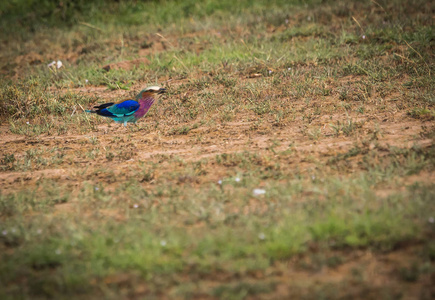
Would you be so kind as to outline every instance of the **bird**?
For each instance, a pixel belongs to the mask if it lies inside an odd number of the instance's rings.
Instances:
[[[96,106],[93,107],[93,110],[85,110],[85,112],[90,113],[95,113],[98,115],[110,118],[118,123],[123,123],[126,127],[128,122],[136,123],[136,121],[146,115],[146,114],[159,95],[165,93],[167,89],[157,86],[149,86],[144,89],[136,96],[135,100],[131,99],[127,99],[117,103],[107,103]]]

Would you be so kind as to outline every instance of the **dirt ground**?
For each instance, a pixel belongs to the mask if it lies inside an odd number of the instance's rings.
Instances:
[[[43,151],[42,156],[50,157],[56,153],[47,153],[49,149],[55,148],[62,152],[63,162],[54,168],[39,166],[27,171],[9,171],[0,173],[0,184],[4,192],[11,192],[24,186],[29,187],[42,179],[55,179],[59,184],[70,183],[72,174],[84,169],[90,170],[100,167],[108,168],[115,173],[117,178],[122,179],[129,167],[139,161],[154,162],[159,163],[160,172],[169,171],[173,166],[166,163],[163,158],[178,157],[186,161],[193,162],[223,154],[239,153],[245,151],[261,154],[271,154],[278,158],[278,153],[291,148],[294,153],[286,162],[288,168],[297,168],[305,173],[316,166],[316,163],[325,163],[331,158],[347,152],[355,146],[365,141],[369,150],[373,149],[376,141],[377,147],[392,147],[409,148],[416,146],[425,148],[433,146],[433,140],[429,137],[425,137],[424,132],[435,126],[432,119],[424,120],[412,118],[403,111],[375,112],[376,107],[372,107],[371,113],[360,116],[345,113],[333,116],[323,115],[312,121],[310,126],[319,129],[324,137],[315,140],[308,137],[302,120],[296,119],[283,125],[276,126],[266,121],[257,128],[249,113],[237,116],[237,121],[219,123],[214,126],[201,126],[191,130],[186,134],[168,134],[171,128],[169,122],[160,126],[159,130],[143,130],[133,131],[118,124],[112,123],[98,125],[97,130],[85,134],[45,135],[30,137],[10,133],[9,124],[3,123],[0,127],[0,156],[12,153],[19,159],[29,150]],[[77,157],[77,153],[83,153],[89,150],[89,138],[98,138],[98,146],[103,149],[112,148],[131,152],[131,157],[127,159],[109,161],[101,155],[94,159],[82,159]],[[331,120],[351,118],[360,124],[357,137],[336,136],[330,126]],[[126,91],[109,91],[102,87],[70,89],[71,92],[96,96],[107,101],[120,98]],[[217,182],[225,173],[225,166],[213,165],[213,171],[200,179],[204,182]],[[414,181],[434,182],[434,174],[424,173],[407,178]],[[354,171],[359,170],[358,156],[349,159],[351,164]],[[139,123],[152,125],[156,117],[152,119],[145,117]],[[376,136],[376,140],[369,140],[377,125],[380,133]],[[301,103],[292,103],[294,107],[301,110],[307,107]],[[157,102],[153,108],[162,114]],[[181,79],[176,85],[182,84]],[[158,101],[168,101],[164,98]],[[316,102],[311,105],[316,106]]]
[[[218,156],[248,152],[258,154],[262,166],[272,166],[278,160],[284,168],[308,175],[322,166],[325,175],[346,177],[362,171],[361,161],[363,154],[376,148],[387,155],[392,147],[407,149],[415,148],[428,149],[433,147],[433,137],[429,134],[435,127],[433,117],[423,118],[413,118],[403,109],[395,109],[395,95],[389,95],[383,99],[382,105],[391,108],[382,110],[375,101],[364,104],[366,112],[362,114],[340,110],[331,114],[317,114],[309,124],[301,118],[301,112],[338,105],[337,94],[316,99],[309,103],[286,101],[298,114],[294,119],[288,118],[283,123],[275,124],[267,115],[262,123],[257,122],[260,117],[247,110],[237,114],[235,120],[195,126],[200,120],[196,120],[184,125],[192,127],[185,135],[171,131],[177,121],[165,116],[165,105],[158,105],[165,101],[182,101],[192,95],[188,92],[171,96],[164,96],[153,107],[152,115],[139,121],[139,128],[132,125],[126,128],[119,124],[111,123],[100,123],[96,129],[86,133],[48,134],[26,136],[11,133],[10,124],[3,122],[0,126],[0,158],[14,153],[16,161],[24,161],[29,153],[37,153],[29,166],[0,171],[0,189],[2,194],[10,194],[25,189],[36,189],[45,179],[76,192],[85,180],[95,182],[114,190],[118,184],[131,178],[131,170],[137,167],[139,161],[158,165],[152,179],[143,181],[143,185],[152,187],[153,181],[176,171],[184,172],[185,164],[176,164],[176,159],[189,163],[205,161],[205,172],[200,176],[180,176],[174,180],[176,184],[188,183],[200,189],[203,184],[216,183],[227,175],[229,165],[217,164],[214,159]],[[423,248],[416,242],[387,253],[376,252],[366,249],[347,251],[335,251],[318,249],[313,244],[310,258],[304,255],[296,256],[288,261],[276,262],[272,268],[250,274],[222,274],[218,272],[199,278],[196,272],[176,274],[173,280],[179,284],[200,281],[198,290],[204,290],[204,294],[197,293],[195,299],[212,299],[205,291],[220,284],[233,284],[243,276],[244,282],[255,284],[259,282],[272,282],[275,291],[262,295],[253,295],[251,299],[281,299],[309,297],[311,292],[317,288],[324,290],[328,285],[335,286],[341,285],[342,290],[334,294],[339,298],[376,299],[387,286],[391,292],[396,287],[402,291],[390,296],[405,299],[428,299],[435,294],[434,273],[423,274],[418,281],[398,281],[397,266],[404,265],[410,257],[418,257]],[[67,92],[97,97],[100,102],[109,102],[127,97],[131,93],[121,90],[111,91],[104,87],[91,86],[84,88],[69,88]],[[132,279],[130,275],[117,274],[104,280],[106,284],[126,285],[126,298],[138,298],[147,294],[147,284],[139,284],[129,288]],[[422,171],[416,174],[397,178],[404,188],[416,182],[430,184],[435,182],[435,172]],[[326,257],[340,256],[343,262],[335,268],[325,267],[310,269],[314,263],[309,260],[317,254]],[[348,136],[342,133],[335,134],[332,125],[337,120],[344,121],[350,119],[357,124],[355,132]],[[147,63],[143,57],[133,61],[114,64],[107,69],[129,69],[141,63]],[[169,91],[196,78],[169,80],[161,77],[163,83]],[[56,204],[55,214],[68,214],[74,210],[74,202]],[[249,71],[237,78],[238,82],[254,82],[263,78]],[[155,43],[154,50],[142,49],[138,56],[148,55],[152,51],[163,51],[166,47],[163,42]],[[336,164],[330,162],[348,153],[357,146],[362,151]],[[30,55],[16,58],[18,64],[27,59],[29,63],[42,58]],[[376,194],[385,197],[398,190],[377,188]],[[101,211],[122,221],[123,216],[112,210]],[[360,77],[351,76],[340,79],[343,84],[357,81]],[[38,158],[50,162],[58,154],[62,159],[56,162],[38,163]],[[92,213],[84,211],[81,215],[86,219]],[[141,90],[141,86],[137,84],[129,90]],[[383,159],[381,154],[375,158],[381,164]],[[316,138],[313,130],[319,132],[321,136]],[[286,151],[291,151],[291,155],[280,155]],[[78,108],[75,114],[85,114]],[[237,213],[249,213],[240,208]],[[248,204],[257,209],[258,203]],[[153,126],[161,118],[158,128]]]

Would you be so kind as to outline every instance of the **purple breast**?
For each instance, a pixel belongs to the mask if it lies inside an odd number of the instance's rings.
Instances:
[[[152,96],[148,96],[139,100],[138,101],[140,105],[139,109],[135,112],[134,116],[137,118],[140,118],[144,116],[148,111],[154,102],[155,101],[153,97]]]

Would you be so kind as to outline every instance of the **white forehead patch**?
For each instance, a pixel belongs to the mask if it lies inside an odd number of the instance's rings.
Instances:
[[[146,88],[145,91],[156,91],[156,92],[160,90],[161,88],[158,86],[150,86]]]

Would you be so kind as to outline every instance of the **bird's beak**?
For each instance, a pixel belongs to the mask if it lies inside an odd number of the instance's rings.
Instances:
[[[160,91],[159,89],[158,94],[162,94],[166,92],[166,89],[164,88],[160,88]]]

